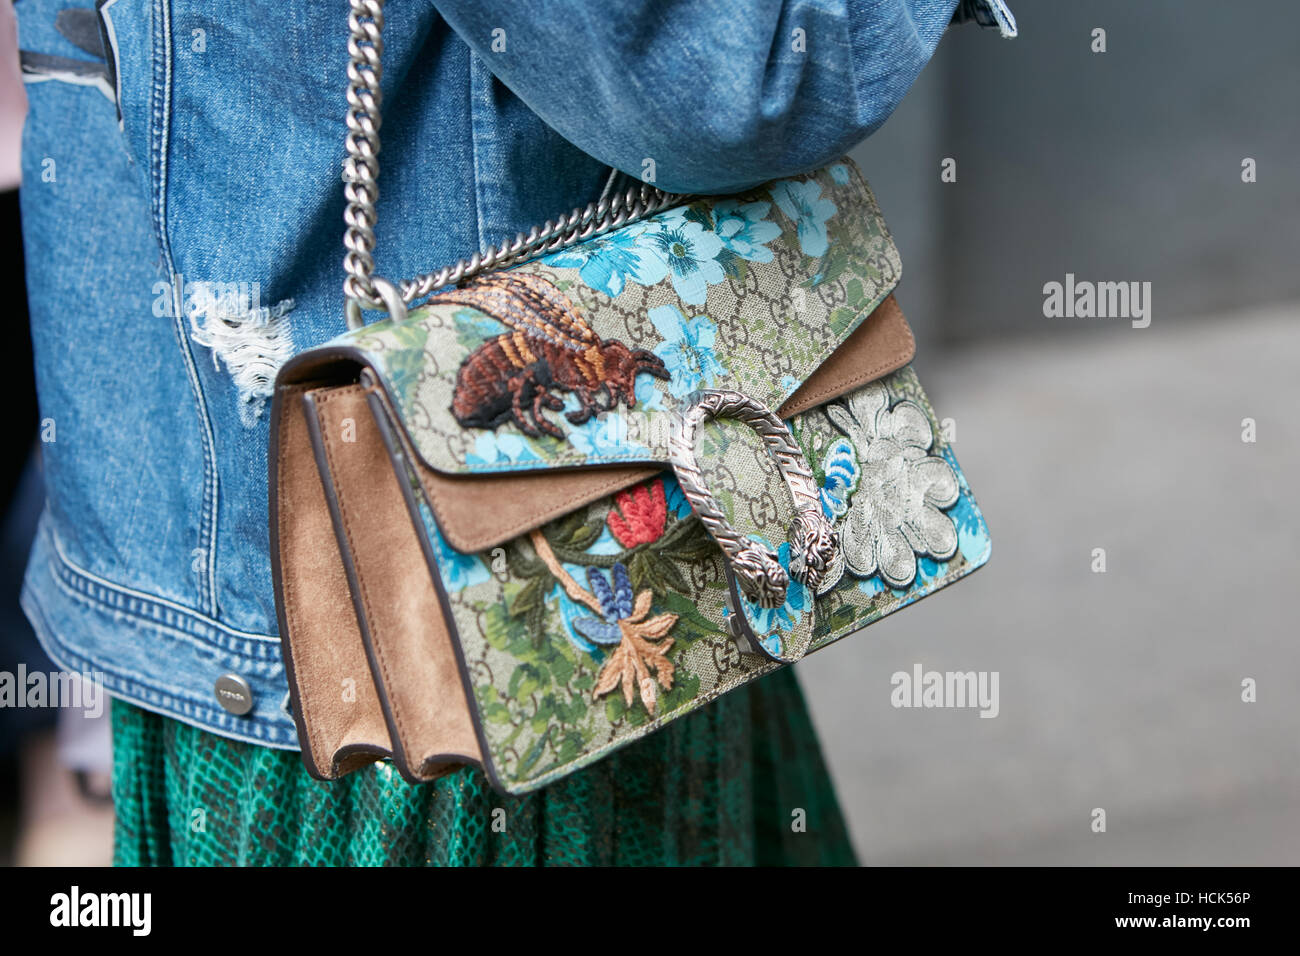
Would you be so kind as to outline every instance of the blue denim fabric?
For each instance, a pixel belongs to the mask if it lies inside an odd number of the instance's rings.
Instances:
[[[343,0],[103,0],[115,83],[86,81],[85,70],[29,76],[22,212],[42,417],[47,420],[47,502],[27,574],[22,602],[47,652],[64,668],[102,671],[110,693],[220,734],[275,747],[297,747],[278,644],[269,568],[266,485],[268,362],[261,380],[233,376],[236,352],[215,347],[184,283],[221,282],[250,291],[233,338],[264,333],[288,352],[313,347],[341,333],[342,131],[347,31]],[[617,0],[543,4],[537,0],[390,0],[387,13],[378,272],[396,278],[441,265],[596,197],[612,164],[637,177],[653,158],[660,186],[677,190],[721,191],[818,166],[871,132],[889,115],[930,55],[958,0],[813,0],[648,4]],[[92,0],[18,0],[20,48],[43,56],[95,61],[54,27],[57,11]],[[228,714],[214,697],[214,680],[230,671],[250,682],[256,707],[246,717]],[[492,52],[493,29],[504,29],[506,52]],[[806,54],[790,48],[794,29],[803,29]]]

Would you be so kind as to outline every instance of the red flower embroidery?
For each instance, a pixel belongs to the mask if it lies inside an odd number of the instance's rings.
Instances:
[[[664,533],[667,514],[665,494],[662,480],[655,479],[648,483],[615,494],[615,506],[608,514],[607,523],[613,535],[624,548],[630,548],[657,540]]]

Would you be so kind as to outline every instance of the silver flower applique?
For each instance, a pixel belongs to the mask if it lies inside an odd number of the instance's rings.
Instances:
[[[915,579],[918,554],[945,561],[955,554],[959,541],[953,520],[941,511],[954,505],[960,496],[956,473],[945,459],[929,454],[934,437],[928,417],[918,405],[905,399],[890,407],[888,391],[877,382],[853,395],[846,403],[826,406],[831,421],[853,442],[861,468],[861,476],[839,530],[847,569],[856,576],[869,577],[878,572],[888,585],[898,588],[907,586]]]

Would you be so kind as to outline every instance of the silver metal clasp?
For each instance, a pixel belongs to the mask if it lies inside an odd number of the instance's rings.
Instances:
[[[669,444],[670,461],[686,497],[694,511],[724,553],[745,599],[761,607],[776,608],[785,604],[790,575],[816,592],[840,558],[838,535],[822,511],[819,493],[810,467],[785,423],[763,404],[734,390],[704,390],[695,394]],[[733,528],[706,486],[695,451],[696,437],[701,424],[716,418],[734,419],[754,430],[777,465],[793,498],[795,512],[788,533],[791,549],[789,572],[780,564],[776,553]]]

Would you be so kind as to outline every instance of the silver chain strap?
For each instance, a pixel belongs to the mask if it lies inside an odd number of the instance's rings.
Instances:
[[[602,234],[681,202],[683,198],[643,183],[618,192],[608,193],[594,202],[451,265],[394,285],[374,275],[379,167],[384,0],[349,0],[349,52],[344,175],[345,182],[344,291],[349,329],[362,327],[361,309],[384,309],[400,320],[408,303],[424,298],[442,286],[460,283],[482,273],[561,249]]]
[[[383,0],[350,0],[348,49],[349,55],[345,146],[347,154],[344,164],[345,220],[346,226],[344,267],[347,274],[343,291],[349,300],[376,309],[382,305],[373,282],[378,167],[382,58]]]

